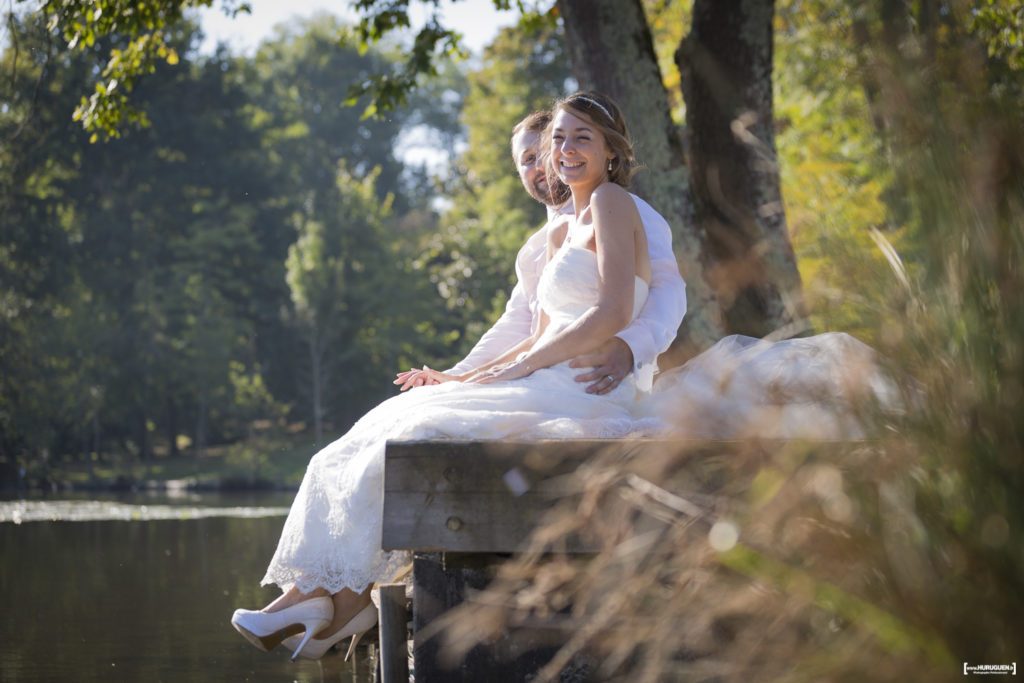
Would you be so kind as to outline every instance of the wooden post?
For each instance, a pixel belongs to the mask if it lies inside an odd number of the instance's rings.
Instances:
[[[381,673],[382,683],[407,683],[409,677],[407,640],[408,636],[408,613],[406,605],[405,584],[381,584],[379,588],[380,603],[379,610],[379,630]]]
[[[414,635],[415,683],[519,683],[530,680],[542,666],[552,658],[564,640],[552,640],[549,633],[535,633],[522,629],[496,642],[479,644],[472,648],[461,661],[452,662],[444,660],[440,636],[425,641]],[[414,553],[414,634],[418,634],[435,619],[464,601],[469,594],[484,589],[492,578],[498,565],[507,559],[505,555],[449,553],[418,553]]]

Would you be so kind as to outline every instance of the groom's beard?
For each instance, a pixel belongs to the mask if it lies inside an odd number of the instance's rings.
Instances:
[[[552,184],[544,177],[538,181],[531,183],[529,193],[533,198],[547,207],[556,209],[564,205],[568,200],[571,195],[568,187],[558,179]]]

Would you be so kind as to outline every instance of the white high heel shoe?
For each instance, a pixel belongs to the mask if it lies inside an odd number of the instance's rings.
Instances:
[[[371,602],[359,612],[334,634],[324,639],[313,639],[306,642],[304,648],[300,641],[300,637],[296,635],[284,640],[285,647],[289,649],[295,648],[295,656],[310,659],[319,659],[336,644],[348,636],[353,636],[344,659],[348,661],[361,637],[377,623],[378,615],[377,607]]]
[[[239,609],[234,612],[231,623],[235,629],[257,648],[264,651],[270,651],[285,639],[304,630],[305,634],[295,648],[292,659],[299,655],[311,640],[313,635],[330,624],[333,618],[333,601],[328,597],[316,597],[275,612],[267,612]]]

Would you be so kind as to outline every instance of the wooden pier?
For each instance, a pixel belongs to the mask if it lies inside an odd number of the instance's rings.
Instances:
[[[438,639],[425,639],[420,635],[436,618],[488,584],[499,564],[522,548],[550,508],[579,496],[579,468],[596,457],[612,457],[623,469],[664,490],[681,494],[681,500],[703,502],[743,492],[765,462],[789,462],[794,467],[805,461],[812,447],[794,442],[626,440],[468,441],[390,442],[386,448],[382,548],[413,551],[413,596],[412,633],[414,674],[416,683],[523,682],[550,660],[562,643],[541,627],[531,636],[518,632],[504,641],[475,646],[459,664],[446,666],[440,657]],[[385,683],[409,680],[404,586],[382,586],[381,642],[382,678]],[[584,538],[566,538],[563,553],[592,553],[598,549]],[[812,448],[817,454],[836,445],[818,443]]]

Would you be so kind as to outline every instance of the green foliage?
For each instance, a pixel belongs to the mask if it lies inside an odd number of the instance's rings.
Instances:
[[[364,111],[364,116],[372,116],[404,106],[408,103],[408,97],[424,80],[437,75],[437,64],[447,58],[464,59],[468,56],[462,44],[462,36],[457,32],[442,25],[436,11],[417,32],[402,64],[391,71],[374,73],[351,88],[349,103],[354,104],[359,97],[369,96],[371,101]],[[364,49],[397,30],[410,28],[409,0],[356,0],[351,4],[361,15],[355,38]],[[522,0],[492,0],[497,10],[510,10],[514,4],[521,16],[520,26],[524,32],[531,33],[543,28],[553,28],[555,16],[549,12],[542,12]],[[439,2],[431,0],[436,8]]]
[[[429,316],[435,297],[426,277],[412,277],[407,265],[423,234],[436,228],[423,187],[404,192],[413,177],[393,155],[406,115],[360,122],[358,112],[342,106],[349,77],[387,61],[375,53],[338,50],[333,38],[340,25],[322,17],[265,45],[253,60],[193,56],[194,27],[186,24],[166,30],[181,61],[176,67],[160,65],[132,91],[132,100],[151,125],[93,145],[87,132],[69,122],[81,89],[107,59],[100,43],[72,52],[60,51],[39,14],[13,20],[12,47],[1,56],[5,105],[0,116],[0,213],[4,226],[0,239],[0,458],[28,464],[75,458],[100,466],[101,459],[176,454],[180,446],[200,455],[216,444],[256,438],[253,425],[307,416],[309,369],[286,278],[286,258],[300,228],[312,220],[340,239],[334,246],[347,274],[336,290],[318,293],[342,312],[327,359],[339,380],[330,384],[333,420],[344,425],[382,396],[400,359],[420,358],[446,344],[451,332],[413,327]],[[452,132],[451,104],[426,102],[414,125]],[[351,169],[338,176],[339,158]]]
[[[82,96],[73,116],[92,134],[91,140],[95,142],[100,137],[117,137],[126,124],[145,126],[149,123],[144,111],[133,104],[128,95],[143,76],[154,73],[161,62],[174,66],[179,60],[179,52],[169,29],[182,21],[188,9],[212,6],[213,0],[135,0],[127,6],[118,0],[45,0],[39,9],[50,30],[60,33],[70,51],[91,49],[99,45],[106,45],[108,57],[93,85],[93,93],[88,97]],[[250,11],[246,3],[233,0],[221,0],[225,11],[233,14]],[[121,39],[123,47],[109,42],[114,36]]]
[[[366,371],[366,360],[374,345],[379,316],[386,313],[392,293],[386,283],[394,280],[394,266],[389,267],[384,240],[385,225],[390,215],[390,200],[378,201],[375,186],[379,168],[362,179],[353,176],[342,163],[337,176],[337,195],[315,204],[293,218],[299,238],[289,249],[286,265],[296,321],[308,341],[312,365],[309,385],[315,393],[313,403],[318,438],[322,434],[321,419],[328,410],[324,404],[328,387],[335,398],[350,395],[377,379]]]
[[[1002,109],[1003,90],[977,91],[991,66],[976,71],[951,63],[917,73],[900,72],[904,96],[916,102],[920,115],[909,128],[903,112],[886,112],[899,122],[892,135],[896,171],[908,195],[910,226],[921,272],[912,281],[907,301],[889,310],[886,350],[919,385],[924,398],[908,432],[920,464],[913,485],[928,535],[924,548],[934,573],[923,580],[932,602],[925,611],[965,659],[1010,658],[1022,637],[1019,618],[1024,574],[1024,428],[1019,418],[1024,394],[1024,354],[1019,341],[1024,333],[1024,305],[1015,293],[1024,252],[1024,131],[1018,113]],[[971,45],[976,37],[964,32],[953,42]],[[932,79],[945,81],[946,87],[936,88]],[[919,142],[923,133],[929,144]]]
[[[250,110],[253,122],[262,132],[287,222],[296,238],[287,261],[293,314],[289,319],[309,350],[288,361],[287,370],[273,383],[277,391],[296,396],[296,415],[312,415],[319,432],[321,419],[333,419],[339,426],[352,422],[381,395],[399,362],[423,361],[424,347],[431,348],[435,338],[404,331],[415,321],[431,319],[434,299],[425,278],[408,278],[405,269],[411,255],[418,252],[420,233],[433,230],[435,221],[425,208],[431,187],[397,160],[394,149],[409,128],[450,136],[456,125],[447,89],[460,87],[456,78],[443,82],[431,93],[420,94],[416,111],[401,110],[388,117],[361,118],[359,108],[345,106],[348,84],[363,74],[387,67],[390,57],[336,45],[337,36],[349,30],[331,17],[321,16],[283,32],[260,48],[249,68]]]
[[[996,87],[998,94],[1004,97],[1008,96],[1015,99],[1018,107],[1024,98],[1024,92],[1021,88],[1019,75],[1024,69],[1024,6],[1011,0],[988,0],[979,3],[967,17],[967,29],[987,50],[989,58],[989,68],[995,77],[990,79]]]
[[[407,95],[416,88],[421,76],[429,77],[437,74],[435,60],[444,57],[465,59],[468,55],[461,46],[457,32],[442,26],[434,15],[416,35],[403,67],[388,73],[375,73],[352,87],[346,105],[355,105],[359,98],[369,95],[372,100],[363,111],[364,118],[405,106],[407,102]],[[388,4],[388,8],[360,20],[358,36],[361,45],[365,46],[380,39],[395,28],[410,28],[406,2]],[[376,0],[361,0],[354,6],[365,11]]]
[[[393,145],[409,114],[404,110],[386,119],[361,120],[358,108],[345,105],[349,85],[366,73],[385,68],[391,59],[376,52],[361,53],[353,47],[338,47],[338,36],[351,31],[334,17],[321,15],[286,29],[260,47],[251,63],[241,66],[250,100],[250,114],[254,126],[263,131],[278,183],[289,187],[292,198],[289,214],[305,201],[332,193],[339,159],[349,159],[355,173],[366,174],[375,166],[381,166],[377,187],[380,198],[398,193],[402,169],[394,154]]]
[[[816,6],[795,2],[780,4],[777,11],[774,88],[777,143],[789,232],[799,263],[811,328],[818,331],[843,330],[876,345],[882,303],[891,287],[889,265],[871,235],[879,230],[901,249],[901,225],[893,221],[884,199],[894,179],[875,128],[864,88],[849,86],[860,78],[860,65],[849,41],[853,20],[851,11],[826,2]]]
[[[121,0],[47,0],[39,7],[49,29],[60,33],[68,50],[90,50],[102,45],[107,59],[92,80],[91,94],[82,96],[73,116],[91,133],[91,141],[116,137],[129,125],[145,127],[149,124],[144,109],[133,103],[130,93],[145,77],[154,73],[160,63],[176,65],[180,58],[180,51],[169,34],[169,29],[183,20],[190,9],[213,6],[213,0],[149,0],[132,2],[127,8]],[[410,95],[428,78],[438,75],[439,65],[450,59],[464,59],[468,56],[459,33],[442,25],[436,13],[416,33],[401,63],[390,67],[379,64],[348,83],[345,102],[347,106],[361,106],[363,118],[400,110],[408,104]],[[354,32],[341,32],[337,37],[344,46],[353,46],[363,53],[397,30],[411,28],[407,1],[357,0],[351,4],[362,16]],[[493,0],[497,10],[510,10],[514,5],[522,16],[522,25],[528,30],[553,24],[554,16],[534,9],[521,0]],[[250,11],[249,5],[239,0],[220,0],[224,12],[233,15]]]

